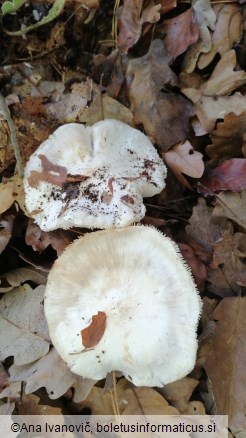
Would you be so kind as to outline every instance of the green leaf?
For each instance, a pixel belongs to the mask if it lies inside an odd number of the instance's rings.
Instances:
[[[63,10],[65,4],[65,0],[55,0],[55,1],[53,5],[49,11],[48,15],[42,18],[41,20],[34,24],[29,26],[22,26],[21,30],[11,32],[4,28],[4,32],[9,35],[14,36],[19,36],[28,33],[28,32],[41,26],[48,23],[57,17]],[[20,0],[19,0],[15,0],[16,4],[19,1],[20,3]],[[11,3],[9,2],[4,2],[7,3]],[[24,3],[23,1],[21,0]]]
[[[1,10],[2,8],[2,14],[4,15],[13,13],[17,11],[22,5],[26,3],[26,0],[13,0],[12,2],[10,1],[5,1],[2,5]]]

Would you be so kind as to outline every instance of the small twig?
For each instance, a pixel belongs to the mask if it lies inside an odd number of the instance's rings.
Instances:
[[[3,112],[3,114],[8,124],[10,135],[11,140],[14,150],[14,152],[17,164],[18,173],[21,178],[23,177],[23,167],[22,160],[19,147],[16,136],[16,132],[14,124],[12,120],[10,112],[5,100],[5,99],[1,93],[0,94],[0,106]]]

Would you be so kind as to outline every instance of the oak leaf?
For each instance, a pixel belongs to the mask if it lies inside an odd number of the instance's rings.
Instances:
[[[9,370],[11,381],[22,381],[26,382],[25,390],[26,394],[34,392],[41,387],[45,387],[50,398],[52,399],[56,399],[60,397],[72,386],[75,388],[75,392],[74,396],[78,402],[87,397],[89,391],[96,382],[90,379],[83,379],[73,374],[54,348],[53,347],[45,356],[33,363],[20,366],[12,365]]]
[[[203,177],[200,181],[201,187],[198,186],[198,191],[203,193],[207,193],[219,191],[224,190],[229,190],[233,192],[239,192],[246,189],[246,159],[235,158],[223,162],[220,166],[212,169],[207,169]]]
[[[182,96],[172,93],[169,88],[177,85],[177,78],[173,71],[169,67],[170,58],[165,51],[163,44],[160,40],[153,40],[150,46],[149,52],[143,57],[131,60],[128,64],[126,76],[128,87],[128,92],[135,124],[143,124],[145,131],[158,145],[161,151],[165,152],[173,145],[185,140],[190,128],[189,119],[194,114],[192,104]]]
[[[216,308],[213,314],[213,318],[216,322],[216,328],[212,335],[212,350],[205,363],[205,369],[211,384],[216,407],[217,414],[229,415],[229,426],[232,431],[246,430],[246,420],[245,416],[246,408],[246,401],[245,397],[246,389],[246,378],[245,373],[246,351],[245,335],[246,329],[246,297],[230,297],[222,300]]]
[[[196,17],[192,8],[190,8],[178,16],[163,22],[163,32],[165,33],[164,44],[167,50],[170,55],[174,59],[184,52],[189,46],[197,41],[199,36],[199,28],[196,22]]]
[[[139,39],[141,35],[142,25],[147,22],[152,23],[159,21],[160,17],[160,13],[161,5],[159,4],[155,5],[152,1],[144,7],[144,0],[135,0],[133,3],[132,0],[124,0],[123,6],[124,7],[120,8],[118,21],[119,23],[119,33],[117,41],[117,44],[124,53],[127,53],[130,48],[136,44]]]

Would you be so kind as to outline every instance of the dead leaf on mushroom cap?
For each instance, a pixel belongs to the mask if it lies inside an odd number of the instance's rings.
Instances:
[[[128,92],[135,124],[143,124],[145,131],[158,145],[161,151],[165,152],[173,145],[185,140],[190,129],[189,120],[194,114],[193,105],[182,96],[168,91],[162,92],[164,88],[177,85],[177,77],[168,65],[170,59],[166,52],[161,40],[155,40],[151,43],[149,51],[145,56],[129,61],[126,76],[128,87]]]
[[[105,312],[99,311],[98,310],[98,314],[92,316],[92,321],[89,326],[81,330],[82,342],[83,345],[86,349],[95,347],[100,341],[104,334],[106,327],[106,316]]]

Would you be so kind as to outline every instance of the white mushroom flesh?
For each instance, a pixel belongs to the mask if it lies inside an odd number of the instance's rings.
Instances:
[[[52,341],[58,352],[75,374],[92,379],[103,379],[111,370],[120,371],[137,386],[161,386],[181,378],[189,373],[195,365],[197,346],[196,330],[201,308],[201,301],[189,270],[175,245],[171,240],[153,228],[141,226],[133,226],[118,230],[99,231],[87,234],[70,245],[56,262],[49,275],[45,296],[45,311]],[[82,344],[81,331],[90,325],[93,316],[103,311],[106,315],[106,329],[97,345],[86,350]]]
[[[109,119],[97,123],[91,127],[73,123],[61,126],[43,143],[39,147],[30,158],[26,166],[24,180],[25,198],[27,210],[43,231],[49,231],[59,228],[67,229],[73,226],[91,228],[114,228],[127,226],[142,219],[145,214],[145,207],[143,203],[143,197],[150,197],[160,192],[165,187],[166,167],[148,137],[139,131],[119,121]]]

